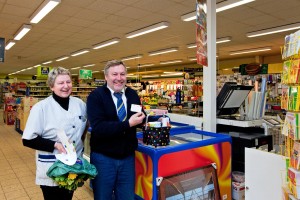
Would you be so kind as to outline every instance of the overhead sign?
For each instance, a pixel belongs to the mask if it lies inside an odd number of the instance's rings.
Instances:
[[[208,65],[207,60],[207,20],[206,9],[207,1],[205,0],[197,0],[196,7],[196,44],[197,46],[196,51],[197,63],[200,65],[206,66]]]
[[[259,71],[255,74],[268,74],[268,64],[260,64],[260,68]],[[242,75],[248,75],[248,74],[245,68],[246,68],[247,65],[250,65],[248,64],[241,64],[239,67],[239,71],[241,74]]]
[[[79,72],[79,79],[92,79],[92,70],[80,69]]]
[[[0,38],[0,62],[4,62],[5,47],[5,38]]]
[[[39,66],[37,69],[37,77],[42,79],[46,79],[48,77],[48,73],[51,71],[52,67],[46,66]]]

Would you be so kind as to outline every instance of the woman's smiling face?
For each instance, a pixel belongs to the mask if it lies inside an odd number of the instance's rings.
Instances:
[[[69,75],[61,74],[57,76],[54,82],[53,88],[52,86],[51,89],[56,95],[60,97],[65,98],[69,97],[72,91],[72,81]]]

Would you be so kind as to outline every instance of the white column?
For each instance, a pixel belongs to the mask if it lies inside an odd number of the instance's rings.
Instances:
[[[207,39],[208,61],[208,66],[203,68],[203,131],[216,132],[216,0],[207,0]]]

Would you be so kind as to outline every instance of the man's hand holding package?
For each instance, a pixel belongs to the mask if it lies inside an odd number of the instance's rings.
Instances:
[[[130,117],[129,122],[130,127],[132,127],[142,123],[144,118],[145,118],[145,116],[143,112],[139,112],[137,113],[136,113]]]

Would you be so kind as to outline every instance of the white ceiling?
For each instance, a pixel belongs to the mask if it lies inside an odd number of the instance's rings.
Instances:
[[[143,54],[142,58],[125,62],[134,70],[138,64],[153,63],[157,66],[163,67],[158,62],[178,59],[182,59],[184,64],[191,63],[187,57],[195,57],[195,49],[189,49],[185,46],[195,42],[195,21],[183,22],[180,16],[195,10],[195,0],[111,0],[107,1],[101,0],[61,0],[60,4],[38,24],[33,24],[32,30],[14,46],[5,53],[5,62],[0,64],[0,74],[7,74],[51,60],[54,61],[50,66],[62,66],[70,68],[91,64],[97,64],[91,70],[101,70],[107,60],[116,59],[138,54]],[[229,56],[229,51],[271,46],[273,51],[251,54],[251,56],[259,55],[264,56],[280,54],[280,48],[283,44],[285,35],[295,31],[281,33],[253,38],[247,38],[246,33],[293,23],[300,22],[300,0],[258,0],[245,5],[217,13],[217,38],[229,36],[233,38],[231,42],[217,45],[218,60],[225,60],[239,58],[244,55]],[[7,40],[12,39],[17,30],[24,24],[29,24],[29,18],[44,0],[0,0],[0,36]],[[171,24],[168,28],[131,39],[125,38],[125,34],[165,20]],[[116,37],[120,38],[120,43],[104,48],[96,50],[91,49],[93,45]],[[55,59],[85,48],[91,48],[89,53],[75,57],[56,63]],[[164,49],[178,46],[179,51],[167,54],[154,56],[148,56],[148,52]],[[20,74],[36,74],[36,69],[21,72]]]

